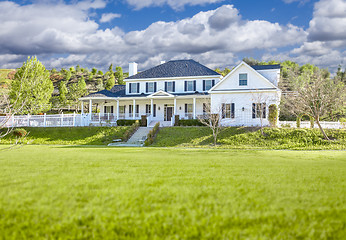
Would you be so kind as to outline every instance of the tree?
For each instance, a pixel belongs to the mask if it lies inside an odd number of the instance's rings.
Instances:
[[[16,73],[13,81],[11,87],[9,95],[11,103],[13,107],[17,113],[26,114],[35,114],[46,111],[50,110],[51,106],[50,100],[52,93],[54,89],[53,84],[50,79],[49,71],[45,69],[44,65],[38,61],[36,57],[29,57],[22,67],[18,69]]]
[[[109,72],[113,74],[113,64],[110,64],[109,68]]]
[[[111,75],[111,77],[107,79],[105,87],[105,89],[110,90],[115,84],[115,79],[113,75]]]
[[[61,105],[65,105],[67,101],[66,95],[68,94],[68,90],[66,84],[66,82],[65,81],[61,81],[59,85],[59,101]]]
[[[210,128],[212,132],[213,136],[213,143],[215,147],[216,145],[218,136],[222,128],[222,126],[220,123],[220,118],[222,115],[223,111],[222,106],[217,106],[219,107],[214,106],[212,109],[210,99],[206,98],[203,103],[204,113],[203,115],[197,115],[197,119],[204,125]]]
[[[291,86],[293,93],[288,98],[288,102],[291,106],[291,109],[298,114],[305,113],[313,117],[325,139],[329,140],[329,139],[322,127],[320,123],[320,119],[330,112],[340,109],[343,105],[345,101],[345,97],[346,89],[344,84],[339,80],[334,80],[326,76],[325,71],[315,68],[312,72],[310,67],[306,69],[303,69],[303,73],[292,81]]]
[[[123,71],[121,67],[120,66],[116,66],[116,73],[115,71],[114,75],[117,80],[117,83],[120,85],[124,85],[124,80],[123,82],[124,76]]]
[[[72,73],[71,75],[71,71],[66,71],[65,75],[65,79],[67,82],[71,79]]]
[[[96,75],[97,73],[97,69],[94,67],[93,67],[91,72],[92,72],[93,75]]]

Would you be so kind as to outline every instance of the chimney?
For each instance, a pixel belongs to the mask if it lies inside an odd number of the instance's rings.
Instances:
[[[161,61],[160,64],[164,64],[165,62],[166,61]]]
[[[129,77],[133,76],[133,75],[137,74],[137,66],[138,64],[134,62],[130,63],[129,64]]]

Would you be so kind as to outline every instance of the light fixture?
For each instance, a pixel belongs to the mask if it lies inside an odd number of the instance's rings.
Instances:
[[[160,110],[160,107],[158,107],[158,110]]]
[[[245,111],[245,109],[246,108],[242,107],[242,111]]]
[[[180,106],[179,109],[180,110],[183,108]]]

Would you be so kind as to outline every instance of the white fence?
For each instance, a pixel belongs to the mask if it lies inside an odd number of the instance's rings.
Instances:
[[[109,113],[93,113],[91,114],[67,114],[45,115],[22,115],[6,117],[4,116],[0,116],[0,126],[11,127],[62,127],[93,126],[116,126],[117,117],[115,114]],[[330,129],[340,129],[346,127],[345,123],[335,122],[326,122],[322,121],[324,122],[320,122],[323,128]],[[288,126],[295,128],[297,123],[294,121],[279,121],[279,127],[283,127]],[[301,121],[301,128],[310,128],[310,121]],[[147,119],[148,121],[148,125],[154,120],[150,114]],[[170,121],[170,125],[174,126],[174,115]],[[120,114],[119,119],[121,119],[125,116],[121,115]],[[318,128],[317,124],[315,123],[314,127]],[[245,121],[243,125],[247,125]]]
[[[322,128],[327,129],[341,129],[346,127],[346,123],[334,122],[320,121]],[[279,127],[283,127],[288,126],[294,128],[296,128],[296,121],[280,121],[279,123]],[[303,128],[310,128],[310,121],[301,121],[300,127]],[[314,124],[314,128],[318,128],[318,126],[315,122]]]

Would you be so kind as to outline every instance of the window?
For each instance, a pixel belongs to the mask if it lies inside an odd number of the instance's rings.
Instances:
[[[235,104],[233,103],[229,104],[223,103],[222,106],[222,118],[235,118]]]
[[[247,73],[241,73],[243,74],[239,74],[239,86],[247,86]]]
[[[133,105],[129,105],[129,117],[133,117]]]
[[[139,93],[139,85],[140,87],[139,83],[129,83],[129,93]]]
[[[104,113],[114,113],[114,107],[112,106],[104,106]]]
[[[165,82],[165,91],[168,92],[175,92],[175,82],[173,81],[169,82]]]
[[[211,110],[210,103],[203,103],[203,115],[207,115]]]
[[[150,104],[146,104],[146,114],[148,117],[151,113],[151,105]]]
[[[255,118],[266,118],[266,103],[253,103],[252,106],[252,116],[253,120]]]
[[[185,117],[188,119],[192,119],[193,117],[193,104],[185,104]]]
[[[185,85],[184,90],[187,91],[196,91],[196,80],[192,81],[185,81]]]
[[[126,106],[119,106],[119,114],[125,114],[125,112]]]
[[[215,84],[215,80],[203,80],[203,91],[207,91],[211,89]]]
[[[146,93],[151,93],[156,92],[157,84],[156,82],[146,82]]]

